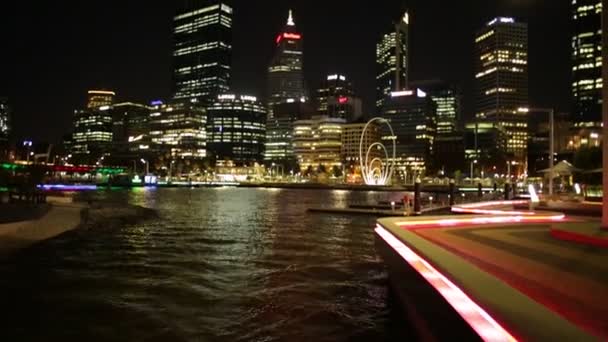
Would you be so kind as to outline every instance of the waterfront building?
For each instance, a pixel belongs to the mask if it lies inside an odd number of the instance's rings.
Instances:
[[[435,169],[443,175],[452,177],[456,171],[462,171],[466,170],[465,155],[465,134],[461,131],[453,131],[455,132],[437,134],[434,144],[434,163]]]
[[[8,102],[8,98],[4,97],[0,97],[0,152],[7,149],[11,130],[10,118],[11,116],[10,107]]]
[[[286,99],[288,100],[284,103],[274,105],[273,114],[273,118],[267,121],[266,128],[265,160],[267,164],[273,163],[282,165],[292,169],[296,166],[296,159],[293,150],[293,125],[295,121],[309,119],[314,110],[309,103],[301,101],[304,99]]]
[[[308,120],[299,120],[294,123],[293,134],[293,147],[301,172],[306,172],[309,170],[330,172],[336,168],[342,170],[342,135],[343,125],[347,122],[343,119],[335,118],[330,118],[326,116],[315,116]]]
[[[342,159],[345,165],[349,166],[360,167],[360,152],[361,138],[367,122],[359,122],[357,123],[347,123],[342,126]],[[370,146],[373,144],[382,142],[381,137],[380,127],[376,121],[373,121],[368,127],[363,139],[362,148],[364,158]],[[377,149],[373,149],[370,153],[370,158],[380,157],[385,159],[385,155]]]
[[[218,96],[217,100],[207,108],[207,147],[208,155],[214,157],[217,161],[228,160],[240,165],[249,165],[262,162],[266,135],[265,123],[266,119],[266,109],[262,103],[258,101],[256,97],[245,95],[223,94]]]
[[[354,122],[362,116],[362,102],[360,98],[356,97],[351,82],[348,81],[346,76],[339,74],[333,74],[327,76],[322,82],[317,92],[316,104],[317,106],[317,115],[326,116],[345,119],[348,122]]]
[[[528,29],[527,24],[519,22],[512,18],[497,17],[486,24],[482,29],[477,32],[475,40],[475,67],[476,117],[478,122],[491,123],[505,132],[507,141],[505,153],[513,155],[516,160],[523,164],[526,158],[528,114],[517,109],[528,107]]]
[[[175,102],[187,103],[196,103],[200,106],[205,106],[214,102],[218,95],[228,91],[231,77],[232,35],[232,27],[233,9],[229,0],[200,0],[198,1],[187,1],[185,6],[179,9],[173,20],[173,36],[174,40],[173,59],[173,98]]]
[[[376,55],[377,75],[376,79],[377,97],[376,107],[378,112],[381,112],[385,102],[390,96],[391,92],[400,91],[408,88],[409,70],[409,57],[410,53],[409,36],[410,15],[407,11],[398,22],[394,23],[390,32],[383,35],[381,39],[376,46]]]
[[[507,135],[504,128],[487,122],[481,122],[477,123],[470,123],[465,126],[465,161],[469,170],[466,174],[469,174],[471,165],[473,166],[473,172],[476,176],[480,175],[479,169],[491,170],[492,173],[505,174],[507,169],[506,165],[507,161],[511,162],[513,161],[506,152],[507,139]]]
[[[153,107],[150,117],[150,135],[152,144],[161,151],[160,155],[164,160],[186,159],[193,160],[206,158],[206,111],[203,109],[192,104],[175,103],[173,104],[159,104]]]
[[[102,156],[109,154],[113,139],[113,124],[111,108],[108,104],[100,107],[90,108],[75,111],[73,119],[73,132],[71,148],[71,152],[74,156],[74,161],[78,164],[96,164]]]
[[[87,94],[88,95],[86,109],[92,109],[106,106],[110,106],[114,103],[114,99],[116,95],[114,91],[100,90],[89,90]]]
[[[112,117],[113,125],[113,133],[112,160],[117,163],[126,165],[133,160],[138,160],[143,157],[147,159],[150,155],[158,153],[152,144],[150,133],[150,115],[153,107],[142,104],[129,102],[113,104],[109,110]]]
[[[461,118],[461,93],[455,86],[440,80],[426,80],[420,81],[411,82],[411,87],[421,89],[434,101],[437,107],[436,116],[437,114],[437,136],[447,135],[452,136],[452,134],[459,130],[459,121]]]
[[[575,0],[571,1],[572,7],[573,32],[572,41],[572,90],[574,106],[572,112],[572,119],[573,124],[571,149],[576,149],[587,146],[599,146],[601,138],[602,116],[602,26],[602,0]]]
[[[393,137],[387,129],[382,128],[382,140],[389,150],[392,146],[392,140],[396,139],[396,174],[404,179],[409,175],[416,174],[422,174],[430,168],[433,154],[433,146],[436,135],[436,105],[430,97],[421,89],[393,92],[384,105],[382,115],[384,119],[388,120],[394,131]]]

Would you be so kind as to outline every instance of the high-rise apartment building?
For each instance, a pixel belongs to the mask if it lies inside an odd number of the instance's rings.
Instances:
[[[245,95],[221,94],[213,105],[209,106],[207,110],[207,147],[208,155],[213,156],[218,160],[227,160],[242,165],[249,165],[262,162],[266,135],[265,123],[266,119],[266,109],[262,103],[258,101],[256,97]]]
[[[575,149],[586,146],[599,146],[601,135],[602,111],[602,18],[602,0],[572,0],[573,35],[572,40],[572,59],[573,81],[572,87],[574,107],[572,111],[573,133],[572,143],[570,147]]]
[[[526,158],[528,113],[518,110],[529,106],[528,95],[528,29],[527,24],[518,22],[513,18],[497,17],[486,24],[482,29],[477,32],[475,40],[476,121],[486,123],[490,123],[497,127],[502,127],[507,135],[506,152],[523,164]]]
[[[317,91],[316,106],[317,104],[317,115],[325,115],[334,118],[340,118],[344,119],[348,122],[354,122],[362,116],[362,102],[360,98],[356,97],[351,82],[348,81],[346,76],[339,74],[332,74],[322,81],[321,85]]]
[[[174,101],[184,103],[197,103],[201,106],[205,106],[213,102],[220,93],[228,92],[231,74],[232,36],[232,25],[233,9],[228,0],[200,0],[196,1],[186,1],[186,6],[179,9],[173,20],[173,35],[174,39],[173,62],[173,79],[174,83],[173,94]]]
[[[376,79],[377,95],[376,109],[380,113],[385,102],[390,96],[391,92],[405,90],[408,86],[410,45],[409,44],[409,32],[410,16],[407,11],[399,21],[393,25],[391,32],[384,34],[382,38],[376,47],[376,53],[377,75]]]

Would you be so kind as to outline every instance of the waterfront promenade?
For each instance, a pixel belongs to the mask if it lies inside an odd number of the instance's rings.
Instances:
[[[436,320],[460,321],[464,336],[469,333],[487,340],[605,340],[608,336],[608,295],[608,249],[583,244],[579,242],[562,241],[552,237],[552,230],[568,230],[581,234],[587,233],[603,238],[598,219],[586,217],[567,217],[557,212],[532,212],[515,209],[505,203],[479,208],[480,215],[461,215],[434,217],[380,219],[376,230],[377,246],[391,272],[394,287],[407,305],[420,300],[413,311],[423,316],[422,333],[437,334]],[[416,299],[423,293],[424,300]]]
[[[49,239],[71,230],[78,228],[81,223],[82,212],[87,207],[83,204],[69,203],[53,203],[45,214],[37,218],[16,222],[0,224],[0,254],[9,254],[15,251],[29,246],[41,241]]]

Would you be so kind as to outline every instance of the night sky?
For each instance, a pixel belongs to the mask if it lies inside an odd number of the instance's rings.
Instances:
[[[388,30],[392,21],[398,19],[407,5],[411,12],[411,80],[439,78],[459,84],[464,92],[465,117],[473,112],[471,97],[473,82],[473,42],[475,31],[496,15],[511,16],[529,23],[530,55],[530,97],[533,106],[557,106],[560,111],[568,111],[570,103],[570,23],[569,0],[457,0],[378,0],[374,1],[318,0],[268,1],[234,0],[233,91],[262,95],[265,88],[266,69],[273,52],[274,38],[285,24],[288,8],[293,8],[296,24],[305,39],[305,75],[311,92],[323,76],[335,72],[343,72],[354,81],[355,90],[363,97],[366,110],[371,112],[375,98],[375,45],[381,34]],[[0,30],[2,46],[0,50],[0,95],[8,96],[13,104],[15,133],[19,139],[30,137],[37,141],[59,141],[63,135],[70,132],[73,110],[83,106],[87,88],[103,88],[116,90],[119,100],[146,102],[155,99],[169,99],[171,86],[171,30],[175,1],[107,0],[103,1],[21,1],[17,4],[0,3]]]

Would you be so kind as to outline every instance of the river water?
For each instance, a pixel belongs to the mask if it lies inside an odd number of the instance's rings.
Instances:
[[[310,206],[346,207],[350,203],[369,203],[398,199],[399,194],[372,192],[219,188],[215,189],[146,189],[94,193],[97,200],[141,205],[157,209],[161,217],[143,223],[85,232],[73,232],[40,244],[0,262],[0,295],[3,315],[0,341],[291,341],[412,340],[411,329],[389,292],[386,270],[375,252],[373,234],[374,218],[312,214],[305,211]]]

